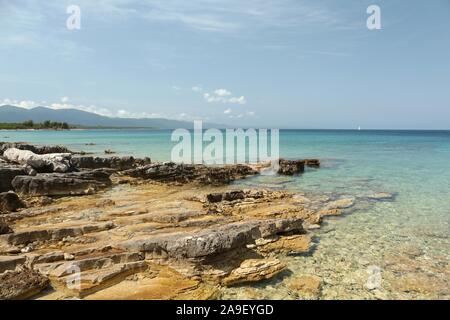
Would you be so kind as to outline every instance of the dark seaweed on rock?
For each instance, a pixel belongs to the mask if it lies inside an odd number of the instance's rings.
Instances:
[[[170,162],[168,163],[156,163],[130,170],[124,171],[123,174],[133,177],[158,181],[163,182],[168,182],[189,183],[193,182],[205,184],[219,185],[226,184],[238,179],[257,174],[258,172],[248,166],[244,165],[207,166],[206,165],[180,164]]]

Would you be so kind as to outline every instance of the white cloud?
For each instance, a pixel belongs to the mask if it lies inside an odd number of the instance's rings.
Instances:
[[[225,114],[229,114],[233,111],[229,108],[225,110],[224,113]]]
[[[30,100],[20,100],[4,99],[0,101],[0,106],[5,105],[10,105],[30,109],[41,106],[56,110],[67,109],[75,109],[97,114],[102,116],[122,118],[163,118],[168,119],[189,121],[198,120],[208,120],[208,118],[190,115],[185,113],[175,114],[154,113],[140,112],[132,112],[124,109],[120,109],[116,111],[94,105],[90,105],[74,104],[68,103],[68,98],[66,102],[62,102],[48,103],[45,101],[38,102]]]
[[[311,27],[310,30],[317,28],[326,28],[331,29],[351,27],[355,28],[355,19],[350,19],[352,13],[347,10],[337,10],[334,4],[322,1],[290,0],[280,0],[276,1],[264,0],[229,0],[225,1],[211,0],[105,0],[98,1],[85,0],[77,0],[76,4],[80,6],[83,12],[89,12],[90,16],[100,19],[103,24],[134,19],[141,19],[151,23],[169,23],[202,31],[236,33],[240,31],[258,30],[262,28]],[[5,13],[3,20],[9,25],[14,25],[36,31],[36,27],[47,23],[62,11],[61,1],[36,2],[27,0],[25,1],[0,1],[2,9]]]
[[[210,93],[204,93],[203,96],[207,103],[213,103],[235,104],[245,105],[247,102],[245,96],[235,97],[231,97],[232,94],[230,90],[224,89],[217,89]]]
[[[194,86],[193,88],[192,86],[192,91],[197,92],[202,92],[203,90],[204,89],[200,86]]]
[[[61,100],[61,102],[66,103],[70,100],[69,99],[68,97],[62,97]]]
[[[242,104],[242,105],[246,104],[246,98],[243,96],[239,97],[234,97],[229,99],[229,103],[236,104]]]
[[[232,95],[231,94],[231,92],[225,89],[218,89],[213,92],[218,96],[223,97]]]

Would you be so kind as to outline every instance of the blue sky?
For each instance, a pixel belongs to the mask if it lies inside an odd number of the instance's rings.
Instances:
[[[350,0],[346,1],[314,0],[221,0],[126,0],[16,1],[0,0],[0,102],[30,107],[44,105],[59,108],[73,107],[112,116],[133,117],[147,116],[189,120],[195,119],[236,125],[287,128],[406,128],[450,129],[450,0],[417,1],[397,0],[382,1]],[[381,7],[382,30],[367,30],[367,7],[373,3]],[[81,30],[66,29],[67,5],[78,5],[81,10]]]

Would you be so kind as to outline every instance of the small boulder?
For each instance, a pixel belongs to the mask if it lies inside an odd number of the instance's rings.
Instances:
[[[305,159],[305,164],[307,167],[318,168],[320,167],[320,160],[318,159]]]
[[[329,202],[326,206],[326,210],[342,209],[346,209],[351,207],[354,206],[355,202],[355,199],[353,198],[342,198],[337,200]]]
[[[12,230],[3,218],[0,217],[0,235],[12,233],[13,232]]]
[[[12,192],[3,192],[5,193],[0,193],[0,213],[7,213],[17,211],[17,209],[25,207],[24,203],[22,202],[16,193]]]

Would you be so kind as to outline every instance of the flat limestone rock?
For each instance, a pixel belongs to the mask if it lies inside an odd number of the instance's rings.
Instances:
[[[15,270],[16,267],[24,264],[26,260],[26,256],[0,256],[0,273],[2,273],[8,270]]]
[[[84,297],[117,284],[124,280],[127,277],[138,272],[143,272],[149,267],[145,261],[136,261],[134,262],[124,263],[98,269],[89,270],[80,274],[80,282],[78,283],[74,282],[74,278],[70,274],[69,276],[60,278],[52,282],[53,285],[69,296]]]
[[[12,186],[16,192],[22,195],[33,196],[66,196],[85,195],[94,193],[98,190],[110,186],[112,183],[110,179],[110,173],[102,170],[93,170],[91,171],[87,171],[67,173],[54,173],[38,174],[35,176],[16,176],[12,182]]]
[[[249,282],[254,282],[262,280],[271,278],[285,269],[286,265],[277,259],[271,258],[269,259],[251,259],[243,261],[239,267],[231,272],[227,277],[222,280],[222,285],[229,286]]]
[[[172,257],[185,258],[195,258],[208,256],[228,251],[236,248],[245,247],[247,244],[252,243],[257,239],[283,233],[292,232],[303,233],[302,219],[290,218],[286,219],[255,220],[251,221],[234,223],[197,232],[192,234],[180,233],[165,235],[148,236],[142,239],[133,239],[117,244],[118,247],[126,250],[139,251],[167,255]]]
[[[83,235],[89,233],[98,232],[108,230],[113,228],[116,226],[111,222],[105,222],[107,223],[102,223],[73,227],[68,227],[54,228],[41,230],[19,231],[11,234],[7,234],[2,236],[8,243],[14,245],[25,244],[30,243],[36,241],[59,240],[69,236],[74,237]]]
[[[56,268],[47,272],[50,277],[63,277],[69,275],[73,269],[79,270],[82,272],[87,270],[98,269],[107,267],[119,264],[124,264],[143,260],[143,255],[139,253],[122,253],[118,254],[115,254],[104,256],[88,258],[80,260],[65,262],[61,264],[56,264]]]
[[[132,279],[128,278],[121,282],[115,285],[87,296],[87,300],[184,300],[199,300],[216,299],[219,293],[217,286],[207,285],[195,279],[185,277],[171,268],[166,266],[150,265],[146,272],[136,274]]]
[[[27,299],[37,294],[43,290],[47,287],[49,283],[48,279],[42,276],[42,275],[35,271],[27,269],[12,271],[8,271],[0,275],[0,299],[13,300],[18,300]]]

